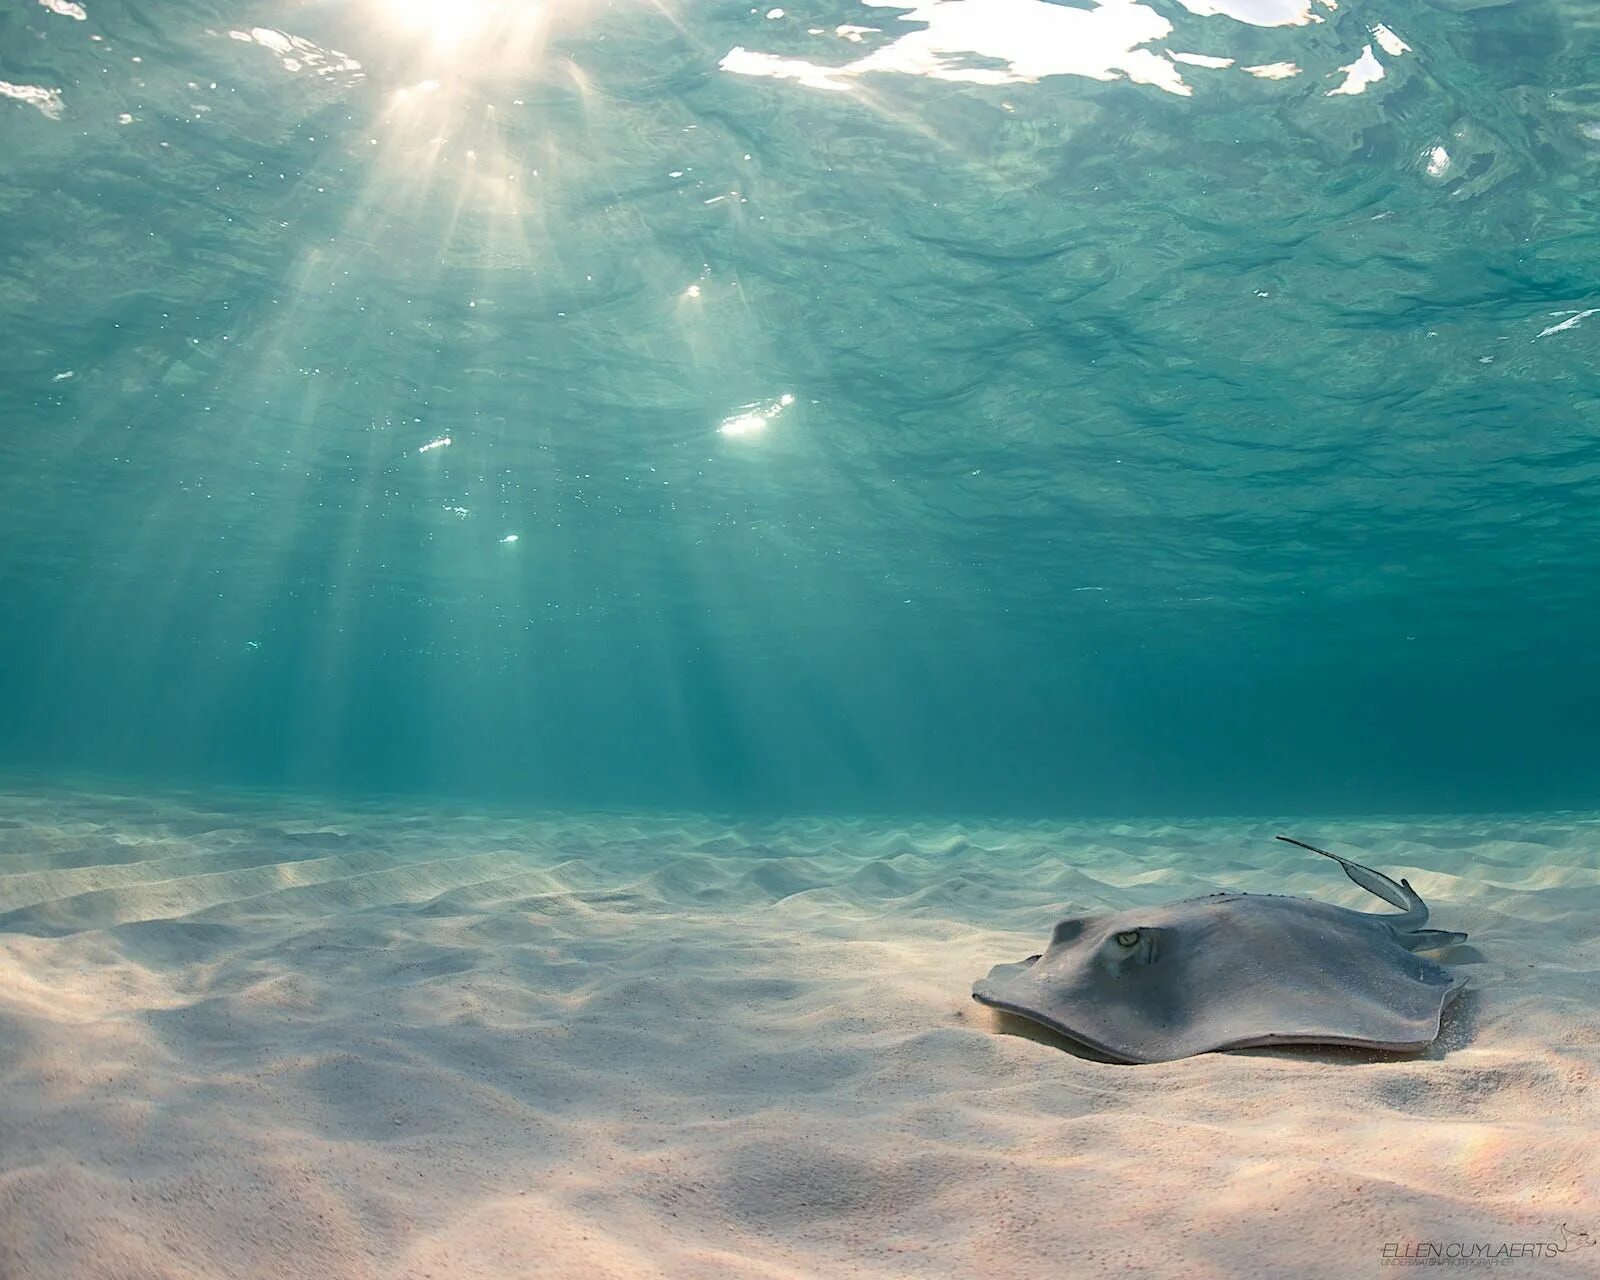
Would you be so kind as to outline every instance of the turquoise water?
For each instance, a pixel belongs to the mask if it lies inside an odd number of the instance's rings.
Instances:
[[[1486,810],[1600,804],[1595,575],[1600,526],[1600,18],[1584,0],[1103,0],[956,0],[912,7],[388,0],[244,4],[15,0],[0,12],[0,761],[11,774],[454,796],[520,803],[762,810],[1055,813]]]

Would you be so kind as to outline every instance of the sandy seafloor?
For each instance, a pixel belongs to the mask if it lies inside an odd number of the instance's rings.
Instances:
[[[1339,1050],[1255,1050],[1135,1068],[1092,1061],[1005,1029],[967,993],[990,964],[1037,951],[1058,914],[1171,900],[1224,888],[1313,894],[1348,906],[1377,907],[1326,861],[1273,842],[1271,821],[910,824],[599,815],[513,817],[271,798],[15,791],[0,796],[0,1275],[9,1280],[289,1277],[1072,1277],[1093,1275],[1335,1277],[1387,1274],[1385,1245],[1574,1242],[1561,1253],[1494,1266],[1496,1275],[1599,1275],[1600,1253],[1569,1233],[1600,1230],[1600,816],[1294,822],[1288,830],[1412,879],[1440,926],[1473,935],[1449,960],[1472,979],[1433,1050],[1415,1059]]]

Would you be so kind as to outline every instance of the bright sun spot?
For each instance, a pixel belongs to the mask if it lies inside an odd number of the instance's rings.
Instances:
[[[766,426],[767,420],[763,415],[754,413],[741,415],[725,420],[719,428],[721,434],[734,437],[750,435],[760,431]]]
[[[721,435],[735,438],[751,436],[764,430],[768,423],[794,402],[794,395],[786,393],[776,399],[762,403],[748,405],[738,414],[725,419],[718,428]]]
[[[381,0],[382,7],[390,19],[409,29],[429,34],[442,44],[457,44],[478,33],[493,20],[503,5],[497,0]]]
[[[564,0],[558,8],[544,0],[359,0],[376,35],[387,37],[398,55],[392,73],[412,81],[411,94],[438,91],[441,80],[447,91],[439,95],[441,99],[457,97],[453,91],[481,77],[526,79],[548,73],[544,51],[554,21],[576,23],[587,0]]]

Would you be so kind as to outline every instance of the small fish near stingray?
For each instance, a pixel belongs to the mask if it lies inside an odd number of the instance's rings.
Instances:
[[[1165,1062],[1217,1050],[1274,1045],[1342,1045],[1401,1052],[1421,1051],[1438,1037],[1442,1010],[1467,981],[1417,953],[1464,942],[1466,934],[1427,929],[1428,907],[1410,885],[1335,854],[1280,835],[1282,840],[1338,861],[1352,882],[1399,909],[1399,913],[1367,913],[1297,897],[1224,891],[1155,908],[1069,918],[1057,923],[1045,952],[1017,963],[996,965],[971,991],[980,1003],[1037,1022],[1112,1060],[1124,1063]]]

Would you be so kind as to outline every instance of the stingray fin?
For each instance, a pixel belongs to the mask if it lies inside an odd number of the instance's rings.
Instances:
[[[1462,932],[1426,929],[1398,932],[1396,936],[1401,945],[1412,951],[1436,950],[1455,945],[1466,940],[1468,935]]]
[[[1428,917],[1428,910],[1425,903],[1405,879],[1397,883],[1388,876],[1335,854],[1290,837],[1279,835],[1277,839],[1320,854],[1339,862],[1352,882],[1404,912],[1402,917],[1385,917],[1393,927],[1407,929],[1424,924]]]

